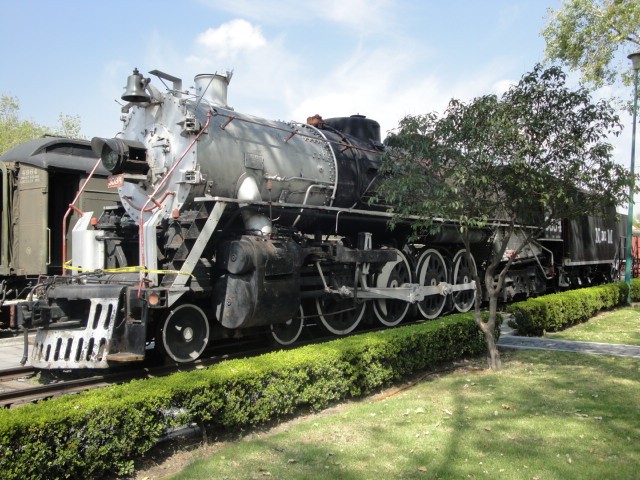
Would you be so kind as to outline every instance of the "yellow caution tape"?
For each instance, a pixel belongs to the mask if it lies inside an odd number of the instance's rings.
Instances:
[[[71,266],[72,260],[68,260],[63,267],[67,270],[71,270],[80,272],[121,273],[138,273],[171,274],[187,275],[195,279],[195,276],[188,272],[172,270],[161,270],[157,269],[153,270],[140,266],[133,266],[95,270],[79,267]]]

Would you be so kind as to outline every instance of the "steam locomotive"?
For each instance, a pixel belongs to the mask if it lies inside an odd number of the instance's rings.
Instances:
[[[304,123],[273,121],[237,112],[226,103],[231,73],[199,75],[195,77],[195,96],[183,90],[181,79],[157,70],[150,72],[170,87],[163,93],[135,69],[127,81],[122,112],[123,131],[114,138],[93,138],[92,147],[111,174],[107,183],[118,192],[120,203],[106,208],[98,219],[84,214],[73,232],[73,261],[65,267],[65,275],[51,277],[40,286],[33,300],[19,305],[20,325],[38,328],[30,363],[42,369],[105,368],[143,360],[151,341],[170,361],[193,362],[212,342],[249,335],[270,335],[278,344],[292,344],[312,325],[338,336],[354,331],[365,319],[393,327],[414,313],[430,320],[449,310],[468,311],[475,301],[475,283],[455,223],[437,219],[440,229],[410,243],[410,217],[390,231],[391,216],[386,207],[369,202],[384,152],[378,122],[360,115],[326,119],[314,115]],[[622,233],[613,221],[592,218],[575,246],[566,237],[584,225],[561,225],[523,251],[512,268],[503,295],[505,300],[516,296],[541,293],[550,285],[568,286],[578,283],[611,280]],[[486,259],[501,228],[498,223],[473,231],[472,258]]]

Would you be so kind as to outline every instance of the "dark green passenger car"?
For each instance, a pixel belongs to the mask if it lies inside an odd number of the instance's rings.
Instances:
[[[62,275],[63,217],[98,160],[88,141],[48,136],[18,145],[0,156],[1,201],[0,206],[0,329],[15,328],[12,306],[15,300],[24,298],[42,275]],[[75,206],[85,212],[93,211],[98,217],[104,206],[117,203],[117,191],[107,189],[106,178],[110,173],[100,163]],[[71,258],[71,231],[78,217],[74,210],[65,225],[66,247],[66,259]]]

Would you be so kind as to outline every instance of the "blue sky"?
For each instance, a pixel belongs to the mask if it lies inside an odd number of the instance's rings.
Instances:
[[[195,74],[235,70],[228,94],[229,104],[240,112],[276,119],[301,121],[317,113],[326,118],[360,113],[379,121],[384,132],[394,127],[404,114],[442,111],[452,96],[467,100],[486,93],[501,93],[544,57],[544,42],[540,33],[546,22],[548,8],[559,8],[561,1],[529,0],[330,0],[316,1],[282,0],[218,0],[148,1],[6,0],[2,3],[3,25],[0,31],[0,57],[2,61],[0,93],[16,96],[20,100],[22,117],[47,125],[55,125],[60,113],[80,116],[84,136],[112,136],[120,130],[118,102],[127,78],[135,66],[145,74],[154,68],[182,78],[186,87],[192,86]],[[626,128],[622,137],[615,140],[617,157],[622,164],[629,164],[630,128]],[[154,76],[151,81],[163,88]]]

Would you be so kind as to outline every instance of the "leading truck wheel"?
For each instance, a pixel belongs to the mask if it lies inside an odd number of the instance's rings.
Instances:
[[[190,304],[183,304],[172,310],[168,316],[161,323],[157,340],[165,354],[177,363],[188,363],[198,359],[208,344],[209,338],[209,322],[204,312],[197,306]]]

